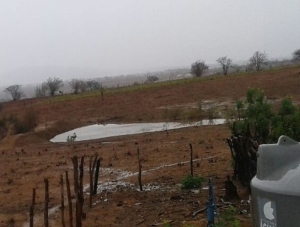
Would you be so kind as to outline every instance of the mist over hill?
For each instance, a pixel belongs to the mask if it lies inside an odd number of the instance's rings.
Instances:
[[[123,70],[122,74],[118,72],[109,72],[85,68],[63,67],[25,67],[27,68],[22,68],[9,72],[10,77],[13,78],[9,83],[0,83],[0,102],[11,100],[10,95],[4,91],[6,87],[16,84],[21,85],[21,90],[24,94],[24,98],[31,98],[35,96],[34,90],[36,86],[47,80],[50,77],[56,77],[62,79],[64,82],[64,86],[60,89],[65,93],[70,93],[72,89],[68,83],[73,79],[79,79],[84,81],[91,80],[97,81],[105,87],[130,86],[134,83],[144,83],[149,75],[154,75],[158,77],[160,81],[175,79],[179,76],[183,76],[189,73],[189,68],[160,69],[138,70]],[[30,77],[30,81],[26,79]]]
[[[190,70],[190,66],[178,68],[161,68],[141,70],[137,69],[133,70],[123,70],[122,73],[118,72],[110,72],[87,68],[65,67],[29,67],[17,69],[8,73],[14,78],[13,83],[0,84],[0,102],[8,101],[12,99],[8,93],[4,91],[6,87],[16,84],[21,85],[21,90],[24,94],[24,98],[31,98],[35,97],[35,87],[45,81],[50,77],[56,77],[62,79],[65,85],[60,90],[66,94],[72,92],[69,82],[73,79],[79,79],[85,81],[94,80],[100,83],[105,87],[129,86],[135,84],[141,84],[145,82],[148,76],[156,76],[161,81],[180,79],[191,77]],[[281,67],[293,64],[292,60],[285,58],[281,58],[280,60],[276,59],[270,59],[263,69],[270,69],[273,67]],[[236,61],[234,67],[229,69],[229,73],[237,73],[246,71],[247,66],[249,69],[248,61]],[[210,64],[208,69],[203,76],[213,75],[222,73],[222,69],[219,64]],[[26,78],[31,78],[30,81]]]

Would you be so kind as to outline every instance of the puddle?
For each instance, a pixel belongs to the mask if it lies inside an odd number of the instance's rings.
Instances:
[[[76,134],[75,141],[80,141],[97,139],[106,138],[117,136],[129,135],[136,134],[151,132],[155,132],[162,131],[171,130],[189,127],[205,125],[215,125],[224,124],[226,120],[224,119],[215,119],[213,120],[203,120],[199,122],[185,124],[172,122],[164,123],[145,123],[123,124],[110,124],[102,125],[97,124],[79,128],[60,134],[51,139],[50,142],[57,143],[67,142],[67,138],[71,136]]]

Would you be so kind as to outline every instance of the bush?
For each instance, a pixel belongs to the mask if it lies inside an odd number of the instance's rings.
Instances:
[[[37,121],[37,116],[33,109],[32,111],[32,109],[26,111],[22,119],[21,120],[17,118],[13,119],[12,121],[14,129],[14,131],[16,134],[25,133],[30,131],[34,129],[36,125]]]
[[[262,90],[258,89],[249,89],[247,92],[247,100],[242,104],[240,100],[236,103],[237,115],[242,115],[242,118],[235,119],[232,121],[229,120],[229,125],[232,130],[232,133],[236,135],[237,134],[247,135],[251,134],[251,136],[257,138],[261,143],[265,143],[276,142],[281,135],[285,135],[299,141],[300,139],[300,112],[299,108],[294,105],[292,101],[291,97],[286,97],[282,100],[279,108],[277,112],[275,111],[273,106],[268,102]],[[241,109],[245,106],[246,108],[245,110]]]
[[[202,177],[194,177],[190,175],[186,175],[182,182],[182,189],[187,189],[200,188],[202,187],[202,183],[206,180]]]
[[[300,140],[300,109],[294,105],[291,98],[287,97],[282,100],[278,111],[268,102],[263,92],[259,89],[249,89],[247,93],[247,99],[244,104],[246,108],[243,111],[243,117],[239,119],[234,119],[228,120],[230,126],[232,130],[232,138],[227,140],[229,146],[231,150],[234,161],[234,177],[237,177],[243,185],[247,186],[250,191],[250,182],[253,176],[256,175],[256,164],[257,160],[256,153],[258,149],[258,145],[264,143],[276,143],[278,139],[281,135],[285,135],[297,141]],[[241,111],[243,105],[239,103]]]

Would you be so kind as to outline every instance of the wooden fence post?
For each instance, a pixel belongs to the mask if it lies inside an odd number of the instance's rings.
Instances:
[[[193,148],[191,143],[189,144],[190,148],[190,166],[191,176],[193,176]]]
[[[93,204],[94,187],[94,181],[93,183],[94,173],[96,162],[98,158],[98,156],[96,153],[94,163],[93,160],[94,156],[91,156],[90,159],[90,164],[89,168],[90,180],[90,208],[92,208]],[[93,167],[92,165],[93,162]]]
[[[79,179],[78,177],[78,160],[77,156],[73,156],[72,159],[73,164],[74,168],[74,187],[76,198],[76,227],[80,227],[82,226],[83,208],[84,199],[83,194],[83,176],[84,172],[83,168],[84,164],[84,156],[81,157],[81,160],[79,168]]]
[[[74,174],[74,191],[76,198],[76,227],[80,227],[80,221],[78,217],[79,217],[79,208],[78,210],[79,204],[79,193],[80,195],[78,188],[79,188],[78,185],[79,187],[78,180],[78,158],[77,156],[73,156],[72,158]]]
[[[96,195],[97,193],[98,180],[99,176],[100,161],[100,159],[98,159],[97,162],[95,174],[94,185],[93,184],[94,188],[93,195]]]
[[[70,227],[73,227],[73,222],[72,207],[71,192],[70,188],[70,184],[68,176],[68,171],[65,172],[66,177],[67,193],[68,199],[69,215],[69,222]]]
[[[93,188],[93,170],[92,168],[93,156],[90,157],[89,169],[90,185],[90,190],[89,203],[89,207],[92,208],[92,204]],[[97,157],[96,155],[95,160]]]
[[[74,172],[74,191],[75,195],[77,195],[78,189],[78,160],[77,156],[73,156],[72,159],[73,166]]]
[[[30,225],[28,226],[33,227],[34,213],[34,208],[32,204],[30,206],[30,213],[29,211],[30,215],[29,213],[30,217]]]
[[[34,219],[34,210],[35,200],[36,190],[37,189],[33,188],[32,199],[32,204],[30,206],[30,227],[33,227]]]
[[[82,156],[79,168],[80,173],[79,176],[79,180],[78,201],[78,227],[80,227],[82,226],[83,208],[84,201],[83,188],[83,184],[84,168],[83,170],[84,164],[84,156]]]
[[[64,211],[64,206],[65,208],[64,203],[64,190],[63,186],[64,184],[63,180],[63,176],[61,173],[60,178],[61,194],[61,214],[62,222],[62,226],[65,227]]]
[[[140,156],[139,148],[137,149],[138,161],[139,172],[138,175],[138,181],[140,189],[140,191],[143,191],[142,183],[141,178],[141,168],[142,168]]]
[[[44,216],[44,225],[45,227],[49,227],[48,212],[49,196],[49,182],[47,178],[44,179],[45,187],[45,201]]]

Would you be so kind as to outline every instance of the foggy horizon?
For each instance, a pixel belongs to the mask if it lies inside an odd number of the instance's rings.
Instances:
[[[98,77],[122,75],[138,72],[140,73],[158,69],[190,67],[191,63],[202,59],[208,64],[216,64],[216,59],[223,56],[232,58],[233,62],[246,61],[257,51],[265,52],[270,59],[291,58],[293,51],[300,48],[300,33],[299,14],[300,2],[291,0],[287,1],[271,0],[246,2],[235,0],[224,1],[220,0],[185,1],[175,0],[147,0],[143,1],[133,0],[119,1],[115,0],[107,1],[102,0],[72,1],[47,0],[43,1],[33,0],[2,0],[0,4],[0,27],[1,31],[0,40],[0,85],[40,83],[50,77],[59,77],[64,80],[76,78],[77,73],[87,79],[92,75],[99,75]]]

